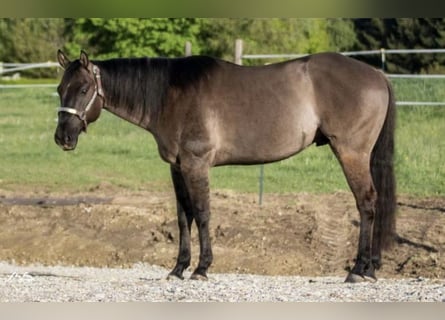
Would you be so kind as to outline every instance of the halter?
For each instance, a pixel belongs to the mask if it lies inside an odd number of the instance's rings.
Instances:
[[[56,112],[66,112],[77,116],[84,124],[84,129],[86,133],[88,123],[87,122],[87,113],[90,109],[94,102],[97,96],[102,97],[104,100],[104,95],[101,80],[100,69],[94,64],[92,70],[94,76],[95,82],[94,92],[88,103],[83,111],[74,108],[64,107],[59,107]]]

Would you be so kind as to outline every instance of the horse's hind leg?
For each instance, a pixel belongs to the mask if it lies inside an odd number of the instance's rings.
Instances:
[[[341,164],[348,183],[355,198],[357,207],[360,214],[360,229],[357,258],[354,266],[346,279],[347,282],[356,282],[366,280],[376,280],[374,266],[372,262],[372,245],[373,225],[375,213],[375,207],[377,196],[370,171],[370,154],[363,152],[359,152],[347,150],[343,150],[332,147]]]

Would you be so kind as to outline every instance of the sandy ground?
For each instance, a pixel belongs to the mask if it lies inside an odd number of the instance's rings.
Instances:
[[[37,264],[50,265],[110,267],[129,267],[136,263],[144,263],[161,266],[169,269],[174,266],[177,252],[178,238],[174,193],[130,192],[112,189],[107,186],[99,186],[83,194],[18,193],[0,190],[0,260],[19,265]],[[211,223],[211,234],[214,253],[214,261],[209,273],[243,273],[267,275],[330,276],[345,276],[355,257],[358,234],[358,214],[351,194],[346,192],[321,195],[305,194],[266,194],[262,206],[258,206],[256,194],[240,194],[228,191],[213,191],[211,199],[212,214]],[[382,267],[376,275],[383,278],[445,278],[445,198],[415,198],[400,196],[398,200],[397,239],[392,249],[384,253]],[[195,226],[192,230],[193,253],[192,266],[197,264],[197,231]]]

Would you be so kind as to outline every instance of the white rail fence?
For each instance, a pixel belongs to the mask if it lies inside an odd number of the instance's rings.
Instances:
[[[426,54],[445,53],[445,49],[388,49],[382,48],[378,50],[355,51],[341,52],[341,54],[348,56],[375,55],[380,55],[381,61],[381,68],[385,71],[386,59],[387,54]],[[242,61],[248,59],[291,59],[305,56],[306,54],[293,53],[289,54],[243,54],[243,40],[237,39],[235,43],[235,63],[242,65]],[[0,62],[0,77],[6,74],[37,68],[56,68],[60,67],[58,63],[49,61],[50,62],[32,63],[8,63]],[[441,74],[387,74],[388,77],[393,78],[431,79],[445,79],[445,75]],[[445,106],[445,102],[419,101],[398,101],[396,105],[415,105],[438,106]],[[0,84],[0,88],[15,88],[38,87],[55,87],[57,84]],[[190,42],[186,42],[185,47],[185,56],[191,55],[192,50],[192,46]]]
[[[339,52],[342,54],[348,56],[375,55],[380,55],[381,63],[381,69],[385,71],[386,62],[388,54],[430,54],[445,53],[445,48],[435,49],[386,49],[382,48],[379,50],[351,51],[345,52]],[[243,54],[243,41],[237,38],[235,46],[235,63],[242,65],[243,59],[265,59],[263,60],[272,59],[292,59],[305,56],[308,54]],[[385,74],[390,78],[423,79],[445,79],[445,74]],[[414,106],[418,105],[425,106],[445,106],[445,101],[397,101],[396,104],[400,106]]]
[[[3,75],[7,75],[17,73],[21,71],[34,69],[41,68],[56,68],[60,67],[59,63],[48,61],[50,62],[32,63],[8,63],[0,62],[0,77],[3,77]],[[0,88],[27,88],[32,87],[36,88],[55,87],[58,85],[56,84],[0,84]],[[14,79],[14,75],[9,78]]]
[[[59,63],[48,61],[50,62],[34,63],[8,63],[0,62],[0,75],[2,75],[8,73],[18,72],[20,71],[38,68],[50,68],[59,67]]]

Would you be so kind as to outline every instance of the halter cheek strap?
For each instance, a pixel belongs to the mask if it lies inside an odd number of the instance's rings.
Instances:
[[[94,64],[92,69],[95,81],[95,85],[94,92],[92,96],[86,106],[84,110],[79,110],[74,108],[64,107],[60,107],[56,110],[59,112],[66,112],[77,116],[84,124],[84,130],[86,131],[88,123],[87,122],[87,113],[92,106],[97,96],[104,98],[103,90],[101,80],[100,69]]]

